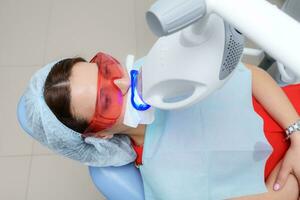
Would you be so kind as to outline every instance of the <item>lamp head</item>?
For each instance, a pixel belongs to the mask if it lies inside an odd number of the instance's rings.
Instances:
[[[160,0],[155,3],[152,6],[146,14],[146,19],[149,26],[153,33],[159,37],[171,34],[188,26],[192,24],[201,18],[206,15],[206,5],[205,0]]]

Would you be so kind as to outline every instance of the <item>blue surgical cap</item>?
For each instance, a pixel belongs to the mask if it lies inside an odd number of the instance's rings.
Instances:
[[[24,101],[28,128],[31,130],[29,134],[39,142],[55,152],[85,164],[85,165],[102,167],[109,166],[119,166],[127,164],[135,160],[136,155],[131,146],[130,139],[125,135],[119,134],[108,140],[92,137],[82,138],[81,134],[69,128],[57,119],[46,103],[43,94],[45,81],[51,69],[57,62],[57,61],[48,64],[36,72],[31,79],[24,95]]]

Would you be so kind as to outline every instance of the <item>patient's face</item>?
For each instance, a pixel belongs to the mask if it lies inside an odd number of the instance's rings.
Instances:
[[[97,90],[98,71],[98,67],[96,63],[79,62],[73,66],[72,73],[70,77],[71,99],[71,111],[73,115],[86,119],[88,121],[90,121],[94,115],[96,102]],[[115,80],[115,84],[119,87],[122,92],[123,96],[123,101],[122,110],[121,114],[116,123],[110,128],[104,131],[113,134],[122,132],[128,128],[127,126],[123,125],[123,121],[124,117],[128,90],[130,86],[130,79],[127,72],[125,68],[122,67],[124,76],[120,79]],[[101,135],[102,130],[99,134]],[[97,134],[94,135],[97,136]]]

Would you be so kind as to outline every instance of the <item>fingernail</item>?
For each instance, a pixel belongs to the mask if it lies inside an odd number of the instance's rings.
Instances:
[[[280,189],[280,185],[277,183],[275,184],[273,189],[276,191]]]

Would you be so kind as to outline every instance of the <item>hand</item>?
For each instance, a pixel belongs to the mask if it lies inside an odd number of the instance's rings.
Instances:
[[[285,184],[289,174],[294,174],[298,181],[299,184],[300,182],[300,143],[295,143],[292,142],[289,148],[284,157],[278,174],[274,185],[273,188],[276,192],[277,191],[284,187]]]

